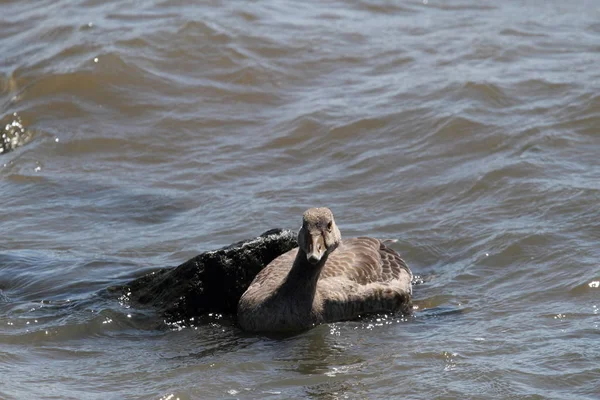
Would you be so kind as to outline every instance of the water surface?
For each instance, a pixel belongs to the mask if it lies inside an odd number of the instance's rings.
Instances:
[[[445,1],[267,2],[115,1],[14,1],[0,3],[0,183],[0,399],[80,399],[313,398],[336,399],[595,399],[600,385],[600,247],[600,131],[600,6],[594,1]],[[132,307],[126,299],[107,296],[103,290],[151,270],[181,263],[201,252],[254,236],[272,227],[298,228],[303,209],[321,204],[331,207],[345,237],[364,235],[399,239],[394,246],[425,283],[416,287],[414,317],[387,315],[323,326],[289,338],[277,340],[241,333],[230,316],[205,316],[192,328],[166,324],[151,310]]]

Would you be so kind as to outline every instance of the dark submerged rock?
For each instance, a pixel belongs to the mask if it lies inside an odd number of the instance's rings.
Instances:
[[[258,272],[275,258],[297,246],[296,233],[289,230],[274,229],[266,232],[256,238],[236,243],[218,250],[206,252],[195,257],[175,268],[168,268],[150,273],[129,283],[122,288],[130,292],[129,299],[133,302],[154,307],[161,311],[169,322],[185,320],[208,313],[235,313],[238,301]]]

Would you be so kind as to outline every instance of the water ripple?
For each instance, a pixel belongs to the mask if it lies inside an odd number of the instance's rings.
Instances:
[[[600,120],[598,22],[590,2],[529,4],[421,1],[402,4],[378,1],[330,2],[193,3],[180,0],[74,1],[4,2],[0,32],[0,180],[0,370],[4,378],[1,398],[44,398],[50,385],[58,398],[79,398],[85,393],[142,398],[269,397],[475,398],[568,397],[593,398],[598,320],[598,157]],[[333,208],[344,236],[367,235],[399,239],[394,245],[424,282],[415,286],[415,316],[404,320],[382,315],[324,326],[289,338],[250,337],[240,332],[233,316],[202,317],[194,327],[168,326],[151,310],[130,308],[126,298],[112,298],[104,289],[141,273],[183,262],[196,254],[252,236],[272,227],[297,228],[302,210],[318,204]]]

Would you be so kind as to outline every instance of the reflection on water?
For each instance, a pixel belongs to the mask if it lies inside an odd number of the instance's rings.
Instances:
[[[237,3],[215,1],[204,4],[173,0],[74,2],[44,0],[3,2],[0,34],[0,290],[0,398],[142,398],[147,399],[242,398],[596,398],[599,324],[598,223],[600,95],[599,8],[589,1],[529,3],[428,0],[391,4],[379,1],[289,3],[285,2]],[[272,227],[296,228],[303,210],[320,204],[333,208],[344,237],[367,235],[398,240],[393,245],[416,273],[414,316],[377,315],[324,326],[288,337],[250,336],[237,329],[234,315],[200,315],[192,326],[165,323],[152,309],[138,308],[106,289],[142,273],[179,264],[199,253],[254,236]]]

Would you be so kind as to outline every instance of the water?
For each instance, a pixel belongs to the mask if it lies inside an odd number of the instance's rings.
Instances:
[[[219,398],[594,399],[600,386],[600,290],[598,201],[600,194],[600,7],[596,1],[482,1],[234,2],[228,1],[55,1],[3,1],[0,5],[0,134],[0,207],[0,399],[172,399]],[[390,314],[325,326],[282,340],[241,333],[230,316],[206,316],[193,328],[166,324],[151,310],[132,307],[125,297],[113,298],[103,290],[154,269],[181,263],[201,252],[254,236],[272,227],[298,228],[303,209],[321,204],[332,208],[344,236],[368,235],[399,240],[394,246],[426,283],[415,287],[415,316],[404,320]]]

